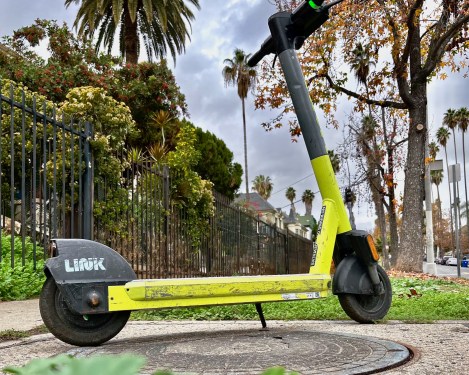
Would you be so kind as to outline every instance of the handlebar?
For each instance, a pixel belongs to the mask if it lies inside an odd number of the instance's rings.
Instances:
[[[299,49],[305,40],[324,23],[328,20],[328,10],[332,7],[342,2],[344,0],[336,0],[323,6],[324,0],[305,0],[290,14],[290,22],[286,29],[289,36],[293,40],[301,37],[301,42],[295,41],[294,45],[295,49]],[[251,56],[247,63],[249,67],[254,67],[267,55],[271,53],[276,53],[275,48],[276,48],[275,43],[271,35],[262,43],[262,44],[260,49]]]
[[[251,56],[247,63],[249,67],[253,67],[256,65],[267,55],[275,52],[274,48],[275,48],[272,36],[269,36],[262,44],[260,49],[255,53]]]

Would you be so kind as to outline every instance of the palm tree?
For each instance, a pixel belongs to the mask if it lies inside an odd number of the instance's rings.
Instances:
[[[371,52],[369,46],[364,47],[361,43],[358,43],[352,51],[347,61],[350,65],[351,69],[353,72],[359,83],[364,84],[367,98],[369,98],[369,91],[367,81],[371,66],[377,65],[371,59]],[[369,116],[371,116],[371,106],[368,104]]]
[[[447,171],[449,172],[448,158],[447,153],[447,143],[451,134],[448,129],[444,127],[440,127],[437,131],[436,136],[438,143],[444,148],[446,165]],[[451,242],[451,247],[453,247],[454,243],[453,221],[453,218],[451,214],[450,216],[450,221],[452,237],[451,238],[452,244]],[[452,196],[450,183],[448,178],[448,185],[450,201],[450,207],[452,203]]]
[[[459,130],[461,130],[462,134],[463,159],[464,180],[465,194],[465,213],[469,212],[468,194],[467,185],[466,161],[465,150],[465,132],[467,131],[469,124],[469,111],[465,106],[456,111],[456,118]],[[469,232],[469,225],[467,225],[468,230]]]
[[[453,109],[448,109],[444,115],[443,120],[443,125],[447,125],[446,126],[453,131],[454,150],[455,158],[455,162],[457,165],[457,160],[456,139],[456,133],[454,129],[456,128],[458,124],[457,111]]]
[[[273,184],[269,176],[259,175],[255,177],[256,178],[252,181],[253,185],[253,190],[257,191],[257,192],[263,199],[268,200],[271,194],[273,188]]]
[[[435,141],[431,141],[428,146],[429,148],[429,155],[432,160],[435,160],[437,155],[440,150],[439,146],[438,145]]]
[[[165,57],[169,51],[175,60],[176,54],[184,53],[186,40],[190,38],[189,32],[191,20],[194,20],[194,15],[187,3],[199,9],[199,0],[185,0],[173,1],[151,0],[65,0],[65,6],[67,7],[74,3],[80,4],[74,23],[79,35],[93,40],[96,35],[96,50],[103,44],[110,54],[116,33],[118,34],[120,53],[127,63],[137,64],[140,47],[140,37],[141,35],[149,60],[153,57]]]
[[[296,190],[292,187],[288,187],[285,194],[286,198],[290,201],[291,205],[291,213],[294,213],[295,211],[294,201],[296,197]]]
[[[243,50],[237,48],[234,51],[234,55],[232,59],[225,59],[224,62],[225,65],[222,72],[226,86],[230,85],[237,86],[238,95],[242,102],[243,131],[244,135],[244,148],[245,170],[245,179],[247,200],[249,200],[248,175],[247,148],[246,128],[245,105],[245,100],[249,91],[254,89],[256,80],[256,70],[248,66],[247,63],[250,55],[246,55]]]
[[[357,43],[355,47],[351,52],[351,56],[348,58],[348,62],[357,79],[359,83],[362,83],[365,87],[368,94],[367,78],[370,71],[370,67],[376,65],[371,59],[371,55],[369,46],[364,47],[361,43]]]
[[[305,205],[305,211],[306,209],[305,215],[310,216],[311,216],[312,208],[312,204],[315,197],[314,193],[309,189],[307,189],[303,192],[302,197],[302,201]]]

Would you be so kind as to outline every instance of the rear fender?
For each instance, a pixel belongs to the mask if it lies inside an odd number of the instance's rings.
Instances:
[[[44,271],[48,277],[53,277],[70,310],[79,314],[108,313],[108,296],[107,287],[113,285],[122,285],[137,278],[135,273],[129,264],[122,256],[112,249],[102,244],[92,241],[80,239],[55,239],[52,244],[53,257],[47,260]]]

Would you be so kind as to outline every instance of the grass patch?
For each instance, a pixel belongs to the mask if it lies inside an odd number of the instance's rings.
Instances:
[[[35,335],[47,333],[49,332],[45,325],[42,325],[26,331],[20,331],[12,329],[1,331],[0,332],[0,342],[15,340],[17,340]]]
[[[393,289],[393,303],[385,320],[399,320],[411,323],[428,323],[440,320],[469,320],[469,280],[434,278],[422,275],[411,277],[392,277],[391,281]],[[257,320],[258,317],[253,303],[242,305],[187,308],[160,310],[145,310],[133,312],[131,316],[132,320]],[[349,319],[343,311],[336,296],[330,296],[319,300],[298,301],[283,303],[266,303],[262,305],[266,319],[275,320],[338,320]]]

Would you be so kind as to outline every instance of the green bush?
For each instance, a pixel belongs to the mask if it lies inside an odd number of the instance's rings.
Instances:
[[[25,248],[24,265],[22,255],[23,247],[21,237],[14,237],[14,256],[13,254],[14,265],[12,268],[11,239],[10,235],[5,236],[1,235],[1,249],[2,255],[0,265],[0,300],[20,300],[30,298],[39,295],[43,283],[45,279],[43,271],[44,264],[42,247],[36,246],[34,254],[34,245],[27,237],[25,240]],[[35,256],[36,262],[33,261]]]

